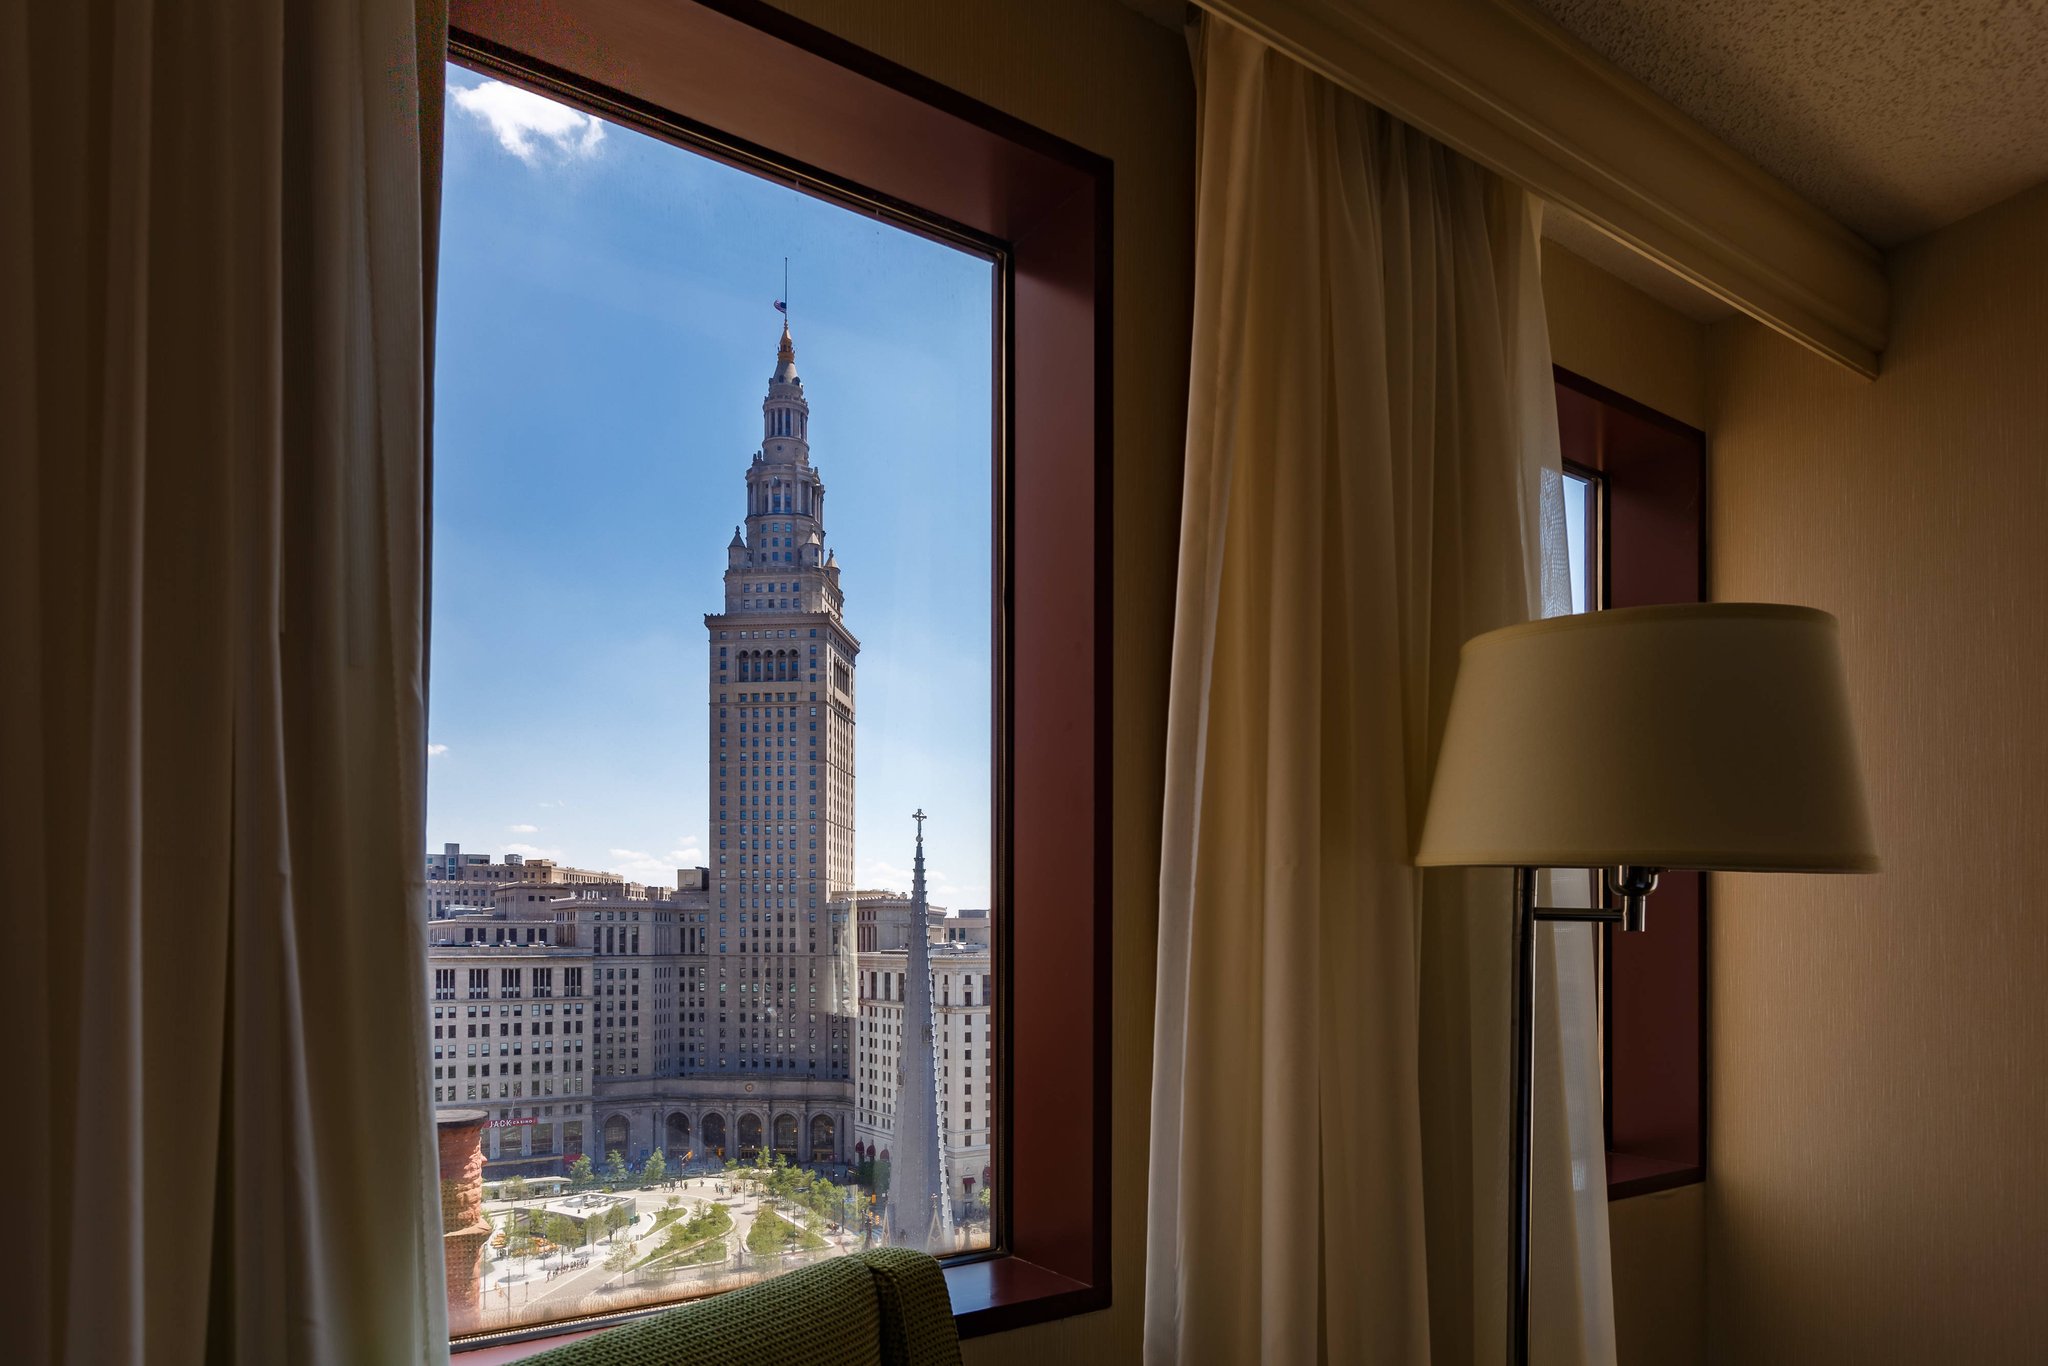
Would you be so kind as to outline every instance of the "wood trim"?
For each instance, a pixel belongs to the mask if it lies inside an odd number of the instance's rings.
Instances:
[[[1000,1246],[995,1255],[947,1264],[961,1332],[971,1336],[1108,1306],[1110,1294],[1111,726],[1112,163],[756,0],[451,0],[450,20],[456,52],[502,76],[700,152],[902,226],[988,253],[998,264],[997,478],[995,927],[999,1068],[994,1146]]]
[[[1777,331],[1864,376],[1875,376],[1886,339],[1889,292],[1880,253],[1532,9],[1504,0],[1199,0],[1200,6],[1245,27],[1311,68],[1548,201],[1568,208],[1616,240]]]
[[[1610,1150],[1607,1155],[1608,1192],[1610,1200],[1626,1199],[1704,1182],[1705,1174],[1703,1166],[1676,1163]]]

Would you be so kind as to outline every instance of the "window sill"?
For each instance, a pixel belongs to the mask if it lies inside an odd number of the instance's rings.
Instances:
[[[990,1335],[1031,1324],[1107,1308],[1108,1293],[1015,1256],[995,1256],[948,1263],[943,1270],[961,1339]],[[504,1366],[592,1336],[620,1324],[612,1323],[600,1328],[572,1328],[506,1341],[454,1347],[450,1359],[461,1366]],[[682,1305],[651,1307],[648,1314],[667,1312]]]
[[[966,1339],[1105,1308],[1110,1303],[1107,1289],[1078,1281],[1017,1256],[996,1256],[948,1264],[944,1271],[960,1337]]]
[[[1607,1180],[1609,1201],[1633,1197],[1704,1182],[1704,1170],[1699,1165],[1671,1161],[1637,1154],[1609,1151],[1607,1155]]]

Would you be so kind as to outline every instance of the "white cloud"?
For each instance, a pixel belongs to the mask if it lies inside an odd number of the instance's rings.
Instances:
[[[951,909],[987,907],[990,903],[988,888],[983,884],[955,882],[942,871],[927,868],[927,891],[933,903]],[[858,885],[862,889],[908,893],[912,886],[913,870],[882,860],[869,860],[861,865],[857,878]]]
[[[430,757],[437,757],[447,754],[449,747],[445,744],[435,743],[428,746],[427,752]]]
[[[450,90],[456,106],[490,128],[503,149],[530,165],[539,164],[543,158],[570,160],[595,156],[606,134],[602,121],[515,86],[496,81],[486,81],[474,88]]]
[[[860,887],[877,890],[887,890],[908,893],[912,882],[912,870],[894,865],[884,860],[870,860],[864,865],[857,878]]]
[[[538,833],[539,826],[529,823],[519,823],[506,827],[510,833],[526,834]]]
[[[677,869],[699,865],[705,860],[697,840],[679,836],[676,846],[659,856],[643,851],[626,848],[612,848],[608,850],[611,860],[607,870],[617,872],[630,880],[665,886],[673,885]]]
[[[560,862],[562,858],[562,851],[557,848],[543,848],[524,843],[512,843],[505,846],[505,852],[517,854],[527,859],[542,858]]]

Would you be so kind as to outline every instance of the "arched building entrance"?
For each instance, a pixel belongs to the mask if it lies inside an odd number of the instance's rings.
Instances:
[[[716,1112],[703,1115],[700,1131],[706,1155],[721,1159],[727,1155],[727,1127],[725,1117]]]
[[[813,1117],[810,1126],[810,1157],[812,1162],[829,1162],[837,1160],[836,1139],[836,1126],[831,1116],[819,1114]]]
[[[670,1166],[681,1163],[690,1149],[691,1129],[690,1120],[686,1114],[678,1111],[668,1115],[665,1127],[665,1156]]]
[[[757,1156],[762,1146],[763,1130],[761,1118],[753,1113],[744,1113],[739,1118],[737,1128],[738,1157],[744,1160]]]
[[[630,1131],[630,1126],[627,1117],[620,1115],[613,1115],[604,1121],[603,1132],[603,1146],[607,1160],[615,1152],[623,1155],[628,1150]]]
[[[774,1150],[789,1161],[799,1161],[798,1146],[798,1122],[794,1115],[786,1113],[777,1116],[774,1121]]]

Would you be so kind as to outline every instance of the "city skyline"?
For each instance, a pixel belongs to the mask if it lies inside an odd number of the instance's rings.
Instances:
[[[854,891],[854,739],[866,647],[852,631],[827,466],[811,459],[812,410],[793,333],[785,320],[759,404],[760,443],[747,462],[716,609],[701,616],[706,705],[704,788],[716,847],[667,885],[623,886],[601,871],[464,854],[452,842],[427,857],[425,973],[433,1041],[427,1059],[445,1165],[506,1183],[459,1208],[450,1229],[451,1322],[470,1326],[545,1318],[764,1274],[880,1240],[940,1253],[988,1243],[976,1195],[993,1181],[993,976],[986,910],[931,921],[920,807],[909,899]],[[601,1218],[610,1232],[651,1217],[649,1247],[570,1260]],[[555,1248],[554,1284],[535,1288],[525,1267],[537,1234]],[[523,1204],[529,1176],[556,1196],[537,1215]],[[772,1196],[725,1189],[742,1165]],[[709,1178],[713,1196],[686,1210],[680,1191]]]
[[[759,445],[759,391],[774,363],[783,252],[792,256],[791,310],[818,414],[814,440],[832,482],[831,548],[847,568],[850,628],[863,644],[857,826],[885,836],[855,843],[855,885],[907,891],[911,874],[890,832],[914,806],[933,810],[932,898],[945,905],[987,906],[989,893],[990,263],[451,67],[449,232],[465,246],[444,262],[439,356],[429,844],[535,857],[672,886],[676,867],[715,866],[716,835],[703,790],[705,683],[699,644],[742,497],[746,454]]]

